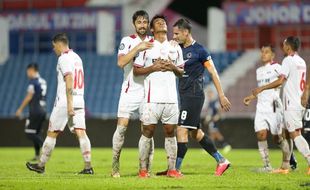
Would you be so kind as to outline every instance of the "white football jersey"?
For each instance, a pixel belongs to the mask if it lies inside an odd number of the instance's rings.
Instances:
[[[295,111],[303,110],[304,109],[302,105],[301,104],[301,97],[303,92],[305,88],[306,72],[306,64],[304,60],[296,53],[292,55],[289,55],[283,59],[282,64],[281,74],[286,78],[286,81],[283,88],[283,100],[284,110]]]
[[[139,54],[137,54],[133,60],[128,64],[124,67],[124,73],[122,86],[121,93],[126,93],[126,96],[131,98],[127,98],[127,101],[137,102],[141,102],[141,101],[144,97],[144,89],[143,85],[144,77],[142,76],[134,76],[133,73],[133,65],[132,67],[133,62]],[[134,34],[126,37],[122,38],[119,48],[118,52],[118,56],[125,55],[127,54],[136,46],[142,41],[139,36],[138,36]],[[150,41],[152,38],[149,36],[145,36],[147,37],[143,40],[146,41]]]
[[[67,74],[72,74],[73,80],[73,107],[76,108],[84,108],[84,79],[83,64],[81,59],[76,53],[71,50],[67,50],[69,51],[62,53],[60,57],[58,58],[57,69],[57,75],[58,80],[57,87],[57,93],[55,103],[55,107],[67,107],[66,85],[64,78]]]
[[[282,108],[282,105],[280,97],[280,90],[281,89],[278,88],[274,89],[269,89],[262,92],[257,95],[257,101],[256,110],[259,112],[273,112],[275,111],[274,102],[275,100],[277,102],[277,106]],[[280,75],[281,70],[281,66],[277,63],[269,63],[260,67],[256,70],[257,85],[260,87],[268,84],[277,80]]]
[[[176,77],[174,73],[170,71],[164,72],[158,71],[150,74],[146,76],[144,81],[145,95],[145,102],[150,103],[178,103],[177,95],[176,82]],[[162,43],[154,39],[154,45],[152,48],[140,53],[136,60],[135,59],[134,65],[138,67],[147,67],[152,66],[155,59],[166,59],[170,58],[176,66],[180,67],[184,67],[184,62],[183,58],[182,51],[179,45],[175,46],[171,45],[167,40]]]

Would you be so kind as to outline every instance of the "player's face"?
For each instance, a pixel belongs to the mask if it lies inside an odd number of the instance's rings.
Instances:
[[[180,44],[184,44],[188,35],[188,31],[186,30],[180,29],[176,26],[177,27],[173,27],[173,39],[179,43]]]
[[[34,78],[34,77],[36,73],[36,71],[32,68],[28,68],[27,71],[27,77],[30,79]]]
[[[139,16],[134,22],[134,26],[137,34],[140,35],[146,35],[148,27],[149,22],[148,21],[147,19],[141,16]]]
[[[61,43],[59,42],[54,43],[56,42],[52,42],[53,46],[53,49],[56,55],[59,56],[61,55]]]
[[[153,25],[153,31],[154,33],[161,32],[167,32],[167,25],[164,19],[160,18],[158,18],[154,20]]]
[[[271,62],[274,58],[274,54],[271,49],[270,47],[262,47],[261,50],[261,59],[263,63],[267,63]]]

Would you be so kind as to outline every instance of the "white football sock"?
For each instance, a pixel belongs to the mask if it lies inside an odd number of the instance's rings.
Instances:
[[[152,165],[154,156],[154,139],[152,136],[151,140],[151,144],[149,154],[149,158],[147,166],[148,171],[151,172]]]
[[[41,167],[45,166],[46,162],[48,161],[55,146],[56,142],[56,138],[54,138],[47,136],[43,144],[42,149],[42,153],[40,159],[39,166]]]
[[[127,129],[128,128],[120,125],[117,125],[117,127],[114,133],[112,142],[113,144],[113,160],[114,160],[118,161],[120,156],[121,151],[124,143],[125,135]]]
[[[294,141],[296,146],[298,150],[304,157],[307,161],[309,167],[310,165],[310,153],[309,146],[307,142],[302,135],[298,135],[300,136],[295,137]]]
[[[147,167],[149,166],[148,165],[149,159],[151,147],[151,139],[153,138],[148,138],[143,135],[141,135],[139,142],[139,159],[140,169],[146,169],[144,170],[151,169]]]
[[[280,144],[278,144],[282,151],[282,164],[281,168],[285,169],[289,169],[290,165],[289,164],[291,153],[289,145],[287,140],[282,138],[279,143]]]
[[[166,137],[165,140],[165,149],[167,154],[168,168],[170,170],[174,170],[175,168],[176,161],[177,155],[177,142],[176,137]]]
[[[269,159],[269,153],[267,141],[266,140],[264,141],[258,141],[258,146],[259,152],[261,156],[264,166],[268,167],[272,167],[271,166]]]
[[[85,169],[87,169],[91,168],[91,144],[89,139],[87,135],[84,136],[79,138],[80,147],[81,151],[84,161],[85,165]]]

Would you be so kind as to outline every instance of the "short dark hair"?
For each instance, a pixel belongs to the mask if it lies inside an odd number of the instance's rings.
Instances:
[[[263,45],[262,48],[266,48],[266,47],[271,49],[272,53],[275,53],[275,47],[271,44],[265,44],[267,45]]]
[[[134,24],[136,20],[138,17],[142,17],[145,18],[149,23],[149,17],[148,13],[144,10],[139,10],[135,12],[132,17],[132,21]]]
[[[69,40],[67,35],[65,34],[67,33],[59,33],[55,35],[52,40],[54,43],[59,42],[61,42],[67,45],[69,44]]]
[[[150,28],[153,28],[154,26],[154,21],[157,19],[163,19],[164,20],[166,24],[168,24],[167,21],[166,17],[163,15],[158,14],[156,15],[152,18],[152,19],[150,23]]]
[[[186,29],[190,32],[191,32],[192,26],[190,22],[191,21],[186,20],[188,19],[182,18],[178,20],[177,20],[173,26],[174,27],[178,27],[180,29]]]
[[[297,51],[299,49],[300,45],[300,41],[298,37],[292,36],[288,36],[290,37],[286,38],[285,43],[291,47],[293,51]]]
[[[32,63],[31,63],[27,65],[27,69],[35,69],[33,70],[38,71],[39,70],[38,65],[38,64],[34,62]]]

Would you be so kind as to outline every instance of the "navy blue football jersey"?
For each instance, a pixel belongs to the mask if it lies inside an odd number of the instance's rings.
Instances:
[[[30,115],[33,115],[45,113],[46,109],[46,94],[47,88],[46,81],[40,77],[39,76],[35,78],[30,80],[29,83],[27,91],[33,93],[33,96],[29,104],[29,111]]]
[[[183,76],[179,79],[179,92],[182,97],[182,95],[197,96],[204,96],[204,73],[205,69],[204,64],[207,61],[211,59],[211,57],[208,51],[201,45],[195,41],[191,44],[191,45],[185,48],[181,45],[182,50],[183,54],[183,58],[185,63],[184,68],[184,72]]]

